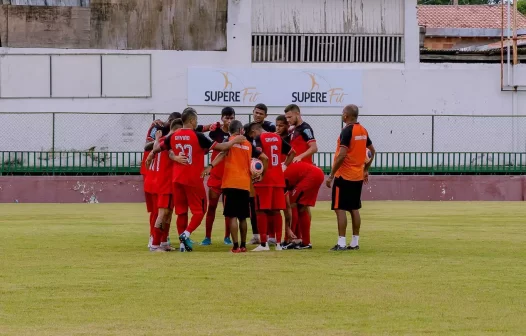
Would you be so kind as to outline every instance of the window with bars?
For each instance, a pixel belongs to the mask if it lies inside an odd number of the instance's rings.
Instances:
[[[252,62],[302,62],[329,63],[333,62],[344,63],[353,63],[357,62],[364,63],[399,63],[404,61],[403,50],[403,35],[357,35],[315,34],[252,34]]]

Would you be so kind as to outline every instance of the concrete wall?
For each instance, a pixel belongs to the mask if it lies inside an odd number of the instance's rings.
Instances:
[[[187,67],[195,66],[212,67],[302,68],[363,69],[363,122],[368,127],[380,151],[431,151],[431,117],[387,117],[391,115],[501,115],[526,115],[526,92],[501,92],[500,87],[500,64],[419,64],[418,59],[418,30],[416,18],[416,0],[405,0],[405,64],[365,64],[251,63],[251,18],[252,10],[250,1],[230,1],[228,17],[228,52],[172,51],[128,51],[122,53],[151,55],[151,97],[131,98],[125,94],[116,98],[72,98],[37,98],[53,84],[67,91],[71,89],[71,77],[51,78],[46,66],[35,67],[33,59],[14,54],[99,54],[109,52],[104,50],[17,49],[0,48],[0,97],[7,92],[18,98],[0,98],[0,112],[66,112],[167,113],[187,107]],[[526,151],[526,120],[515,118],[492,119],[488,118],[478,119],[454,117],[443,117],[434,124],[441,133],[436,138],[435,151]],[[120,117],[74,116],[68,115],[61,119],[65,129],[59,135],[66,149],[86,149],[87,143],[76,146],[78,137],[85,133],[93,139],[106,139],[97,145],[112,150],[139,150],[150,118],[136,116]],[[331,151],[340,126],[338,116],[342,108],[303,108],[304,114],[331,115],[335,117],[307,117],[321,141],[321,151]],[[110,83],[127,92],[145,92],[145,81],[132,78],[143,76],[146,69],[130,66],[113,73],[116,66],[109,68]],[[0,131],[5,134],[17,129],[21,123],[45,135],[50,116],[1,115]],[[22,143],[2,145],[3,149],[19,150],[24,149],[38,150],[51,147],[40,139]],[[78,71],[74,78],[88,79],[97,72],[92,70],[93,63],[76,64]],[[526,67],[520,65],[513,76],[516,84],[526,84]],[[218,114],[220,107],[198,107],[200,114]],[[238,107],[237,113],[251,113],[251,107]],[[282,108],[275,107],[270,110],[271,114],[281,114]],[[365,115],[378,115],[386,117],[365,117]],[[214,121],[215,117],[207,117],[205,121]],[[12,56],[19,59],[14,63]]]
[[[526,176],[372,176],[369,185],[364,186],[362,197],[364,201],[377,200],[436,201],[524,201],[526,197]],[[0,203],[81,203],[144,202],[144,196],[141,176],[69,177],[50,177],[0,177]],[[318,195],[318,201],[329,201],[331,196],[330,189],[322,185]]]

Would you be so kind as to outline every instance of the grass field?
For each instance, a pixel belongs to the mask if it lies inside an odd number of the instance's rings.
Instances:
[[[327,204],[320,204],[313,213],[313,250],[232,255],[219,241],[223,225],[216,225],[214,246],[206,248],[197,246],[194,253],[147,253],[147,219],[143,204],[92,204],[58,205],[0,204],[0,335],[276,335],[388,335],[457,334],[461,335],[500,334],[518,335],[526,333],[526,203],[366,202],[362,212],[363,224],[359,251],[328,252],[337,240],[335,218]],[[204,231],[201,227],[192,239],[201,239]]]

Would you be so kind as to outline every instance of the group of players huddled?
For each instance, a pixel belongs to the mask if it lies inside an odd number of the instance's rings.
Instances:
[[[300,108],[292,103],[284,109],[285,114],[277,117],[274,123],[266,120],[268,110],[264,104],[257,104],[253,111],[253,122],[244,125],[236,119],[233,107],[225,107],[221,112],[221,121],[210,125],[199,125],[197,111],[189,106],[181,113],[173,112],[166,122],[155,120],[148,132],[141,172],[144,177],[144,186],[147,208],[150,215],[150,233],[149,250],[157,252],[174,251],[169,238],[173,211],[177,216],[176,223],[180,251],[193,251],[193,243],[191,236],[206,216],[206,232],[201,245],[212,245],[211,235],[219,200],[222,195],[224,222],[224,244],[232,246],[232,253],[247,252],[247,219],[250,218],[253,237],[248,243],[258,246],[251,251],[269,251],[272,244],[276,250],[303,249],[312,249],[310,237],[311,219],[310,207],[315,206],[318,192],[324,181],[324,172],[314,164],[312,157],[318,151],[312,127],[302,120]],[[250,170],[252,158],[258,158],[263,164],[263,173],[255,174]],[[205,156],[212,151],[209,165],[205,168]],[[204,185],[204,176],[208,176],[208,197]],[[285,229],[281,212],[285,214]]]

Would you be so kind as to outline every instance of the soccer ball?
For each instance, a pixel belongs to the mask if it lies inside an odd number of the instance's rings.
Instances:
[[[262,161],[258,159],[252,159],[251,163],[250,168],[252,175],[261,175],[264,167]]]
[[[369,163],[370,159],[371,161],[372,155],[371,151],[367,148],[366,149],[365,163],[367,163],[365,164]]]

